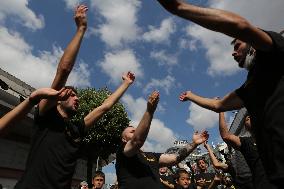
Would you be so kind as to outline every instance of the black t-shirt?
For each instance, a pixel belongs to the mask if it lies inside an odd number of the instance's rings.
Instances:
[[[162,187],[160,180],[159,173],[159,163],[160,153],[144,152],[141,151],[132,157],[126,157],[123,153],[124,145],[121,145],[118,150],[116,156],[117,157],[115,166],[116,170],[117,177],[120,189],[161,189]]]
[[[215,175],[214,173],[200,173],[196,175],[195,176],[195,181],[197,184],[197,181],[201,179],[205,179],[206,185],[205,183],[205,188],[208,188],[212,181],[213,183]],[[198,187],[198,184],[197,185]]]
[[[170,185],[174,186],[175,182],[174,183],[174,179],[172,175],[160,175],[160,178],[164,189],[168,189],[171,188],[167,186]],[[167,184],[164,184],[165,183]]]
[[[284,154],[283,150],[284,142],[284,118],[283,114],[284,110],[284,63],[283,65],[284,57],[284,39],[280,34],[273,32],[267,32],[273,41],[273,48],[268,52],[257,50],[256,52],[255,63],[249,72],[246,82],[238,89],[236,91],[237,95],[242,99],[251,117],[252,124],[258,147],[259,152],[266,172],[271,180],[284,178]]]
[[[192,183],[191,183],[188,188],[184,188],[181,186],[177,184],[177,186],[176,184],[174,189],[196,189],[196,186]]]
[[[31,149],[27,160],[25,173],[19,182],[15,186],[16,189],[70,189],[71,183],[77,160],[80,154],[82,139],[84,135],[85,126],[83,120],[77,123],[71,123],[70,121],[64,120],[55,106],[44,115],[40,116],[37,109],[35,113],[35,130],[32,139]]]
[[[252,175],[254,187],[259,189],[262,188],[267,188],[272,189],[273,187],[269,182],[265,173],[261,160],[257,151],[257,148],[255,143],[252,137],[240,137],[240,139],[241,145],[240,150],[247,162],[248,166],[249,166],[252,173]]]

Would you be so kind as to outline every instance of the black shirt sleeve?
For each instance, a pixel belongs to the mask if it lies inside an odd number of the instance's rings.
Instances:
[[[284,38],[281,34],[271,31],[265,31],[271,38],[273,42],[273,47],[272,51],[281,52],[283,53],[284,51]]]

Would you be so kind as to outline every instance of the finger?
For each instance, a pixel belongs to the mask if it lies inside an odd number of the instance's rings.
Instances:
[[[61,94],[65,89],[65,87],[61,88],[58,92],[58,94]]]

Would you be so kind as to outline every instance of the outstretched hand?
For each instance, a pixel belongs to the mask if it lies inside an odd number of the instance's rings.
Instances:
[[[189,99],[188,95],[192,92],[191,91],[188,91],[181,93],[179,97],[179,100],[182,101],[188,101]]]
[[[84,5],[80,5],[76,7],[74,14],[74,18],[78,29],[81,28],[85,30],[86,30],[87,26],[87,19],[86,12],[88,11],[88,7]]]
[[[123,80],[129,84],[132,84],[134,82],[135,78],[135,77],[134,73],[130,72],[127,72],[129,73],[123,75],[122,78]]]
[[[193,142],[198,145],[203,143],[208,140],[209,136],[208,132],[206,131],[204,131],[200,133],[197,131],[195,131],[192,138]]]
[[[157,107],[159,100],[159,92],[157,91],[153,91],[149,97],[148,99],[147,106],[147,111],[151,112],[149,113],[154,113]]]

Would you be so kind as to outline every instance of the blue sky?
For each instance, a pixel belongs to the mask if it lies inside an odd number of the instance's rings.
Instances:
[[[131,70],[136,74],[135,84],[130,88],[121,100],[126,106],[133,125],[137,125],[146,107],[146,101],[148,94],[155,89],[160,91],[160,104],[154,118],[148,139],[144,146],[144,150],[162,152],[177,139],[190,139],[194,129],[198,130],[206,128],[210,131],[210,142],[220,142],[217,125],[218,121],[218,115],[187,102],[179,102],[178,97],[181,92],[189,90],[206,97],[221,97],[240,86],[246,77],[246,71],[239,69],[231,56],[232,47],[230,45],[231,38],[202,28],[192,23],[169,14],[154,0],[141,1],[135,0],[52,0],[48,1],[40,0],[1,0],[0,5],[0,67],[34,87],[46,87],[50,85],[55,73],[58,61],[76,29],[73,19],[73,7],[81,1],[89,7],[88,16],[88,29],[78,56],[76,66],[69,78],[68,83],[82,88],[87,87],[101,88],[106,86],[112,90],[116,88],[120,82],[122,73]],[[198,5],[214,7],[233,11],[245,17],[259,27],[268,30],[280,31],[284,28],[282,20],[284,12],[284,2],[280,0],[252,0],[248,2],[244,0],[235,1],[231,0],[200,0],[191,2]],[[227,113],[228,122],[232,119],[233,113]],[[113,167],[109,166],[105,171],[113,173]]]

